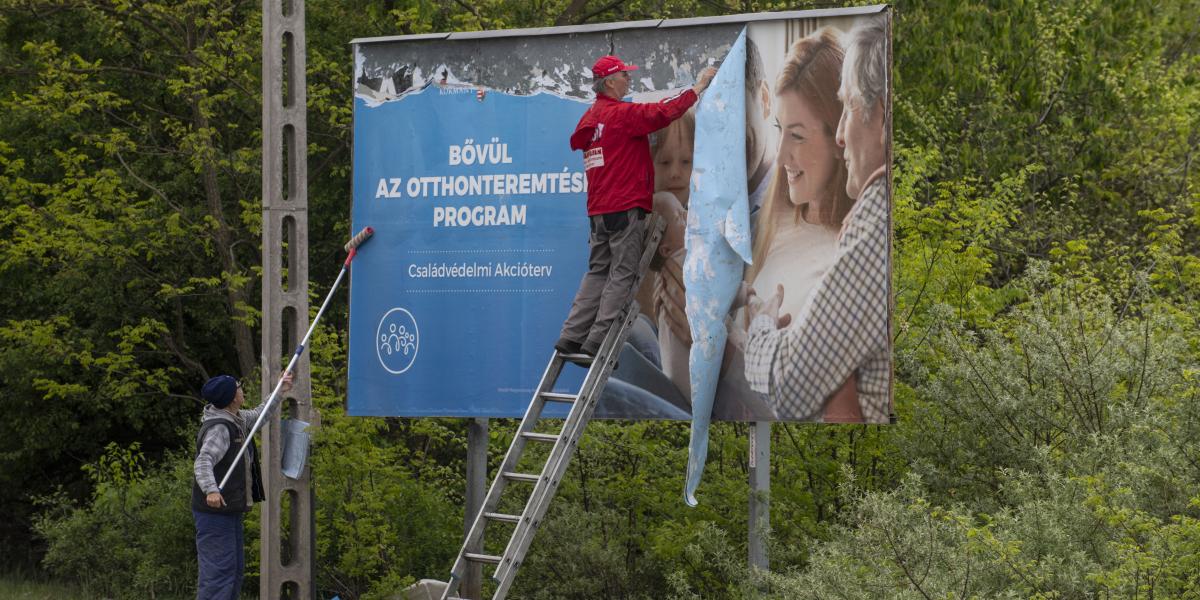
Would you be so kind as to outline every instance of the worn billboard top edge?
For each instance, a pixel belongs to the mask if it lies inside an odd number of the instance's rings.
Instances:
[[[451,32],[357,38],[350,41],[351,45],[362,45],[374,43],[441,39],[458,40],[593,33],[619,30],[653,28],[668,28],[703,25],[805,18],[820,18],[840,16],[853,16],[883,12],[889,6],[885,4],[858,7],[830,8],[790,11],[750,13],[709,17],[698,17],[662,20],[656,19],[637,21],[565,26],[465,32]]]
[[[478,39],[508,37],[518,37],[583,33],[594,33],[602,31],[621,29],[640,29],[657,27],[661,23],[661,19],[588,25],[557,26],[534,28],[485,31],[457,32],[450,34],[449,39],[456,40]]]
[[[556,26],[498,30],[451,32],[360,38],[352,40],[350,44],[366,44],[380,42],[413,41],[435,39],[466,40],[473,39],[559,35],[581,33],[594,33],[612,30],[654,28],[662,22],[661,18],[646,20],[585,25]]]
[[[403,40],[404,41],[430,40],[433,39],[445,39],[450,37],[451,33],[427,33],[425,34],[415,34],[399,36],[386,36],[363,38],[356,38],[349,43],[354,44],[366,44],[378,42]]]
[[[734,23],[743,23],[774,20],[788,20],[806,18],[822,18],[842,16],[854,16],[879,13],[886,9],[888,5],[872,5],[857,7],[814,9],[806,10],[771,12],[749,13],[733,15],[709,17],[694,17],[663,20],[658,28],[667,28]]]

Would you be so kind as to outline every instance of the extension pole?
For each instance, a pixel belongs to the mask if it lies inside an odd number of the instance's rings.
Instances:
[[[296,363],[306,347],[310,338],[333,296],[348,270],[352,261],[357,253],[357,248],[364,243],[373,235],[374,231],[372,227],[365,227],[348,242],[344,247],[348,254],[336,279],[304,337],[296,349],[286,368],[280,377],[266,403],[231,464],[236,465],[242,458],[252,441],[253,437],[271,411],[285,379],[292,371]],[[231,466],[219,484],[219,489],[223,489],[234,470]]]

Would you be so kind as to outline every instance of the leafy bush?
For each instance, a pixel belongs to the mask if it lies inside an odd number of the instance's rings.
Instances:
[[[190,515],[191,458],[175,453],[154,468],[148,468],[138,443],[125,448],[109,443],[103,458],[85,468],[96,489],[88,503],[77,507],[60,493],[43,499],[46,509],[36,523],[36,529],[49,545],[44,564],[55,575],[80,582],[93,594],[117,598],[150,598],[183,596],[194,592],[196,573],[194,530]]]
[[[899,0],[895,10],[895,343],[898,425],[890,427],[777,425],[773,428],[771,596],[787,598],[1131,598],[1200,596],[1200,414],[1197,319],[1200,309],[1200,170],[1195,167],[1200,127],[1200,1],[1029,0],[1004,3]],[[258,222],[256,108],[257,5],[21,2],[0,2],[3,68],[0,131],[0,360],[0,485],[43,495],[36,531],[48,545],[44,566],[105,596],[158,597],[189,592],[196,571],[188,499],[191,452],[163,454],[163,448],[191,446],[178,425],[194,417],[195,383],[208,369],[253,371]],[[754,594],[761,582],[745,569],[746,431],[740,424],[713,424],[700,508],[686,509],[680,499],[688,427],[677,423],[592,424],[515,586],[520,597],[736,599]],[[444,577],[460,541],[465,435],[462,421],[345,418],[345,337],[323,327],[312,342],[313,398],[325,419],[314,441],[318,588],[346,599],[384,597],[417,577]],[[784,2],[754,0],[737,6],[691,1],[540,4],[517,0],[447,3],[372,1],[351,5],[323,0],[307,4],[311,257],[333,256],[343,240],[351,124],[345,39],[376,35],[682,16],[781,8]],[[28,539],[29,503],[16,495],[1,498],[0,546],[35,562],[38,550]],[[197,19],[212,25],[182,55],[157,35]],[[512,432],[512,423],[492,421],[492,472]],[[248,588],[254,588],[257,520],[247,519]],[[331,281],[338,261],[313,260],[312,281]],[[345,322],[341,298],[334,305],[327,322]]]
[[[1036,266],[1022,285],[1029,300],[998,321],[998,328],[975,335],[949,319],[930,345],[943,360],[919,386],[912,419],[898,426],[899,443],[913,467],[896,491],[846,489],[853,506],[829,542],[819,545],[807,569],[771,578],[778,591],[787,598],[893,598],[984,597],[992,598],[1191,597],[1198,592],[1197,543],[1200,539],[1200,442],[1193,433],[1200,416],[1196,401],[1195,356],[1176,312],[1141,288],[1129,300],[1125,317],[1097,287],[1069,278],[1055,278]]]

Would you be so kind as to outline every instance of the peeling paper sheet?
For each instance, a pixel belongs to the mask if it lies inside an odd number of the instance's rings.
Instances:
[[[696,115],[696,129],[684,266],[684,281],[686,288],[686,312],[693,340],[689,358],[692,413],[692,423],[684,499],[690,507],[697,504],[694,494],[699,484],[706,460],[709,424],[727,336],[725,321],[742,278],[744,265],[751,260],[750,224],[745,153],[746,125],[745,98],[746,32],[744,27],[701,100]]]

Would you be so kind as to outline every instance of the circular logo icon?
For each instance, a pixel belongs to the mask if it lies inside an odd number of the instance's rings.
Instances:
[[[375,342],[378,357],[383,368],[392,374],[401,374],[407,371],[415,361],[420,343],[418,327],[414,316],[404,308],[397,307],[388,311],[379,322]]]

